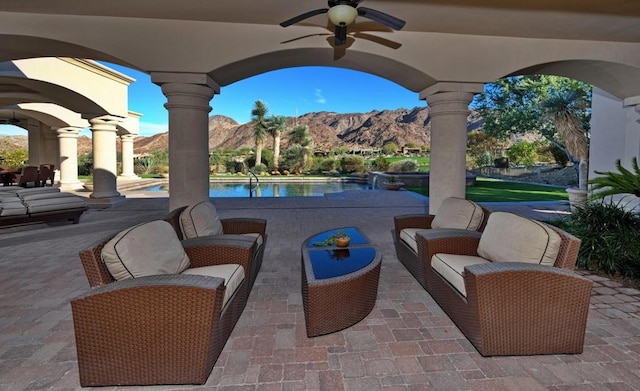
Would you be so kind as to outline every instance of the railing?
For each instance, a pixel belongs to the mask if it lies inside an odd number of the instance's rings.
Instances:
[[[259,180],[255,173],[253,171],[249,171],[249,179],[250,177],[249,184],[249,198],[252,198],[253,196],[253,191],[258,188],[259,184]],[[255,181],[256,183],[254,188],[253,184],[253,178],[255,178]]]

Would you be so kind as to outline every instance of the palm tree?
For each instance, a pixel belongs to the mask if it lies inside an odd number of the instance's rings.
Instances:
[[[303,168],[307,167],[309,161],[309,157],[313,148],[314,144],[309,132],[309,129],[307,125],[296,125],[289,134],[290,138],[290,142],[295,145],[299,145],[302,149],[303,157]]]
[[[546,114],[552,121],[569,154],[578,162],[578,167],[579,189],[587,191],[588,160],[589,144],[587,134],[580,120],[579,115],[586,107],[586,100],[584,94],[578,91],[564,91],[555,93],[542,102],[542,107]]]
[[[256,147],[256,151],[255,162],[254,167],[261,163],[262,151],[266,137],[266,133],[268,128],[266,116],[268,112],[268,109],[265,103],[259,100],[254,103],[254,107],[251,112],[254,132],[253,134],[255,142]]]
[[[271,116],[268,121],[268,127],[267,131],[271,134],[274,140],[273,147],[274,147],[273,162],[273,170],[278,171],[279,167],[280,147],[280,143],[282,134],[287,131],[287,120],[285,116]]]

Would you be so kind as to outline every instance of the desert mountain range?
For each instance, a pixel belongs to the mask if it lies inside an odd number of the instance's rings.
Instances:
[[[340,114],[333,112],[316,112],[288,118],[289,126],[300,125],[308,125],[316,150],[328,150],[339,147],[347,147],[351,149],[380,148],[387,142],[395,142],[399,147],[411,142],[417,146],[430,145],[430,120],[428,107],[416,107],[412,109],[403,109],[376,111],[365,113],[356,113]],[[254,146],[252,123],[239,124],[231,118],[221,115],[214,115],[209,118],[209,149],[230,149]],[[134,140],[134,154],[145,154],[158,150],[168,149],[168,132],[147,137],[141,136]],[[0,146],[4,149],[11,146],[27,148],[27,136],[0,136]],[[91,152],[91,139],[82,135],[78,140],[78,154],[85,154]],[[477,128],[481,122],[473,112],[468,119],[468,129]],[[282,150],[287,147],[287,136],[282,139]],[[265,146],[271,147],[272,141],[268,138]]]

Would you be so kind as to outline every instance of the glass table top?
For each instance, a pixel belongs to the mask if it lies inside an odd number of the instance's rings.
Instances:
[[[344,231],[350,238],[350,246],[357,245],[364,245],[368,244],[367,240],[361,232],[357,228],[353,227],[348,227],[344,228],[340,228],[320,233],[312,237],[308,240],[307,247],[328,246],[324,242],[339,231]]]
[[[375,258],[376,252],[374,247],[338,248],[333,247],[327,248],[318,247],[308,250],[309,260],[312,266],[313,272],[316,279],[324,279],[342,276],[355,272],[369,265]]]

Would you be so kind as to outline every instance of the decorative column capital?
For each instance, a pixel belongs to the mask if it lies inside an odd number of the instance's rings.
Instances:
[[[59,128],[55,130],[57,134],[58,138],[77,138],[81,130],[81,128],[75,127],[62,127],[64,128]]]
[[[169,110],[176,108],[194,109],[204,111],[208,113],[212,110],[209,104],[214,95],[214,90],[207,86],[194,84],[176,83],[165,83],[161,88],[163,93],[167,98],[167,103],[163,106]]]
[[[136,136],[137,135],[129,134],[124,134],[119,136],[121,140],[121,141],[126,142],[133,142]]]
[[[117,131],[117,125],[123,121],[123,118],[121,117],[110,115],[102,115],[104,116],[99,116],[88,119],[91,125],[90,129],[93,131],[95,130],[110,131]]]

